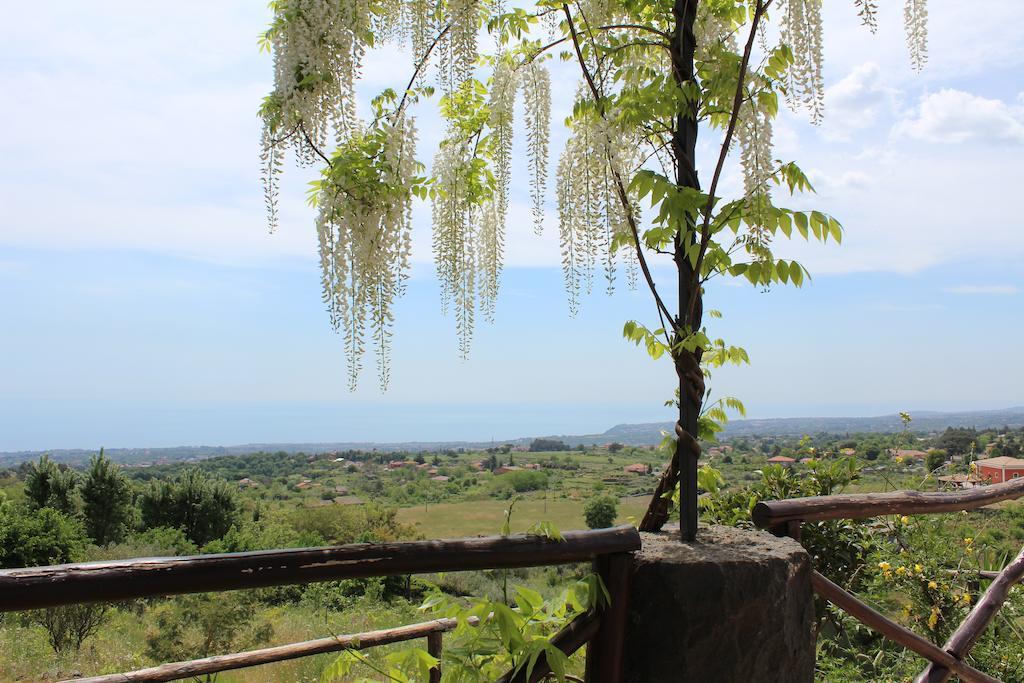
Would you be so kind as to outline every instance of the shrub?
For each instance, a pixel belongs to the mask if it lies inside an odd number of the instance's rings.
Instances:
[[[584,508],[584,518],[589,529],[605,528],[613,526],[618,513],[617,508],[617,501],[613,498],[609,496],[600,496],[589,501]]]
[[[235,521],[238,513],[238,502],[234,492],[224,480],[211,479],[198,468],[189,468],[172,481],[153,481],[147,491],[142,495],[140,503],[143,524],[146,528],[163,527],[181,528],[190,541],[200,546],[221,537],[227,532]]]
[[[56,653],[72,652],[77,653],[85,639],[95,634],[105,621],[109,607],[102,604],[80,604],[44,609],[33,613],[32,620],[40,624],[46,630],[49,643]]]
[[[7,568],[38,566],[70,562],[80,558],[85,546],[85,533],[78,521],[51,508],[44,508],[32,511],[21,510],[9,503],[0,502],[0,567]]]
[[[146,634],[146,655],[157,662],[179,661],[238,651],[263,644],[273,636],[271,624],[256,619],[255,603],[244,594],[230,593],[191,594],[169,600],[152,610],[153,624]]]
[[[102,546],[121,541],[131,521],[133,513],[133,495],[130,483],[118,466],[105,456],[102,449],[99,455],[91,458],[89,467],[81,487],[86,532],[98,546]]]
[[[65,467],[61,467],[51,460],[48,455],[43,455],[40,460],[29,465],[25,483],[25,494],[30,506],[36,509],[51,508],[68,515],[75,513],[75,495],[78,483],[76,472]]]

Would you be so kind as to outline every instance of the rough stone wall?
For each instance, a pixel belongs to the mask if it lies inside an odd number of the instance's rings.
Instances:
[[[814,619],[809,556],[797,542],[765,533],[718,526],[702,526],[695,543],[682,544],[675,529],[655,534],[643,534],[643,549],[635,555],[624,660],[624,682],[690,681],[696,683],[758,682],[803,683],[813,681],[815,660]]]

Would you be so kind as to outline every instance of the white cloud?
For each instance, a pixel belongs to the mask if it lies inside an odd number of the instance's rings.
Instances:
[[[1010,295],[1017,294],[1020,290],[1018,287],[1010,285],[963,285],[959,286],[949,287],[944,290],[949,293],[969,295]]]
[[[846,170],[837,175],[833,175],[821,169],[816,168],[808,170],[808,175],[817,192],[824,195],[838,194],[844,192],[867,190],[871,182],[871,177],[863,171],[854,169]]]
[[[242,0],[207,3],[190,0],[141,10],[122,0],[94,6],[70,2],[17,6],[2,34],[0,90],[15,94],[19,106],[0,109],[0,126],[13,133],[0,140],[0,207],[0,246],[52,249],[118,249],[166,252],[205,260],[252,263],[283,258],[316,261],[313,211],[304,205],[304,184],[311,172],[289,167],[281,184],[282,230],[277,236],[266,235],[258,173],[258,124],[254,111],[270,80],[270,58],[258,53],[254,39],[269,18],[266,9]],[[914,98],[910,88],[948,76],[949,63],[967,49],[960,37],[990,31],[991,47],[1024,54],[1021,23],[1005,20],[1016,13],[1016,4],[993,0],[996,8],[982,15],[958,6],[933,11],[932,64],[921,79],[908,73],[899,15],[886,16],[878,37],[865,34],[849,9],[829,4],[826,63],[831,81],[822,136],[800,116],[784,115],[776,124],[777,157],[805,163],[820,195],[806,200],[779,197],[780,204],[820,208],[836,215],[848,229],[843,246],[778,245],[818,273],[875,270],[913,271],[962,258],[992,254],[1005,258],[1024,255],[1024,231],[987,202],[975,207],[970,224],[986,226],[964,240],[964,216],[949,208],[948,177],[957,177],[963,196],[1014,196],[1017,158],[1005,146],[980,145],[984,135],[1019,135],[1021,105],[967,95],[984,104],[954,160],[940,151],[885,138],[900,100]],[[542,238],[532,234],[521,134],[515,147],[516,164],[506,252],[508,265],[558,266],[559,256],[553,201]],[[405,78],[395,67],[396,55],[375,51],[367,55],[364,93]],[[417,205],[414,222],[414,258],[418,265],[430,261],[430,205]],[[420,157],[428,164],[441,130],[430,103],[420,109]],[[569,66],[556,66],[553,121],[566,115],[574,89]],[[937,120],[927,98],[906,119],[914,134],[935,135]],[[704,131],[698,149],[706,183],[710,178],[708,159],[717,153],[715,132]],[[736,194],[742,183],[737,168],[730,163],[719,187],[723,193]],[[959,72],[989,68],[972,53]],[[558,151],[566,133],[556,124],[550,149]],[[859,146],[823,144],[822,139],[856,139]],[[950,16],[965,24],[957,35]]]
[[[837,140],[848,140],[855,132],[875,125],[880,118],[892,111],[898,100],[898,90],[884,83],[885,74],[877,63],[869,62],[857,66],[845,77],[826,89],[825,100],[826,113],[821,130],[826,139]]]
[[[1009,105],[999,99],[989,99],[958,90],[947,88],[924,97],[918,106],[897,122],[892,131],[894,137],[906,136],[921,141],[937,143],[956,143],[979,142],[994,144],[1024,144],[1024,108]]]

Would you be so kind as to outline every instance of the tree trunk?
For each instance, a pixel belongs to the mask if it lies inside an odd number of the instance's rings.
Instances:
[[[677,440],[673,459],[662,476],[640,527],[641,531],[657,531],[668,520],[669,498],[678,481],[680,488],[680,530],[683,541],[695,540],[697,525],[697,465],[700,454],[698,439],[698,421],[704,394],[703,374],[700,367],[701,349],[692,352],[676,347],[672,354],[678,379],[678,399],[679,415],[675,430]],[[676,234],[674,256],[678,280],[678,315],[675,321],[677,331],[673,339],[674,346],[691,331],[699,330],[702,318],[702,294],[698,275],[685,255],[685,248],[698,239],[694,220],[688,219],[687,226]],[[673,9],[675,23],[671,43],[672,68],[675,82],[682,88],[694,81],[695,36],[693,31],[698,0],[676,0]],[[695,162],[695,149],[698,131],[697,122],[697,101],[693,100],[677,115],[671,148],[676,167],[676,186],[700,189]]]

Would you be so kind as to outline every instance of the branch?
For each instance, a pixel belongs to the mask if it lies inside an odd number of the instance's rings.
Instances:
[[[433,51],[451,28],[451,23],[449,23],[439,32],[416,65],[397,107],[394,114],[400,113],[404,107],[409,93],[419,76],[422,70],[426,65]]]
[[[299,123],[299,128],[306,142],[309,146],[318,156],[324,160],[328,167],[332,167],[333,165],[331,161],[319,148],[311,139],[303,124]]]
[[[617,193],[632,234],[638,260],[646,281],[653,296],[660,316],[668,320],[675,332],[677,329],[676,322],[664,303],[657,290],[656,285],[645,258],[633,210],[621,176],[618,171],[613,165],[609,164],[615,181]],[[578,35],[568,5],[563,4],[563,10],[567,18],[570,34],[581,70],[598,107],[598,111],[602,119],[606,118],[603,103],[603,99],[587,66],[580,47]]]
[[[666,39],[670,39],[672,37],[667,33],[649,26],[630,24],[617,24],[615,25],[596,26],[594,30],[602,30],[600,31],[619,29],[633,29],[646,31],[660,36]]]
[[[665,33],[653,28],[635,25],[609,25],[596,27],[592,30],[604,31],[616,29],[644,29],[664,37],[669,38]],[[572,40],[571,36],[563,36],[563,37],[552,41],[536,50],[530,60],[531,61],[550,49],[568,41]],[[641,43],[637,42],[630,45],[662,46],[662,43],[653,42],[649,43]]]

